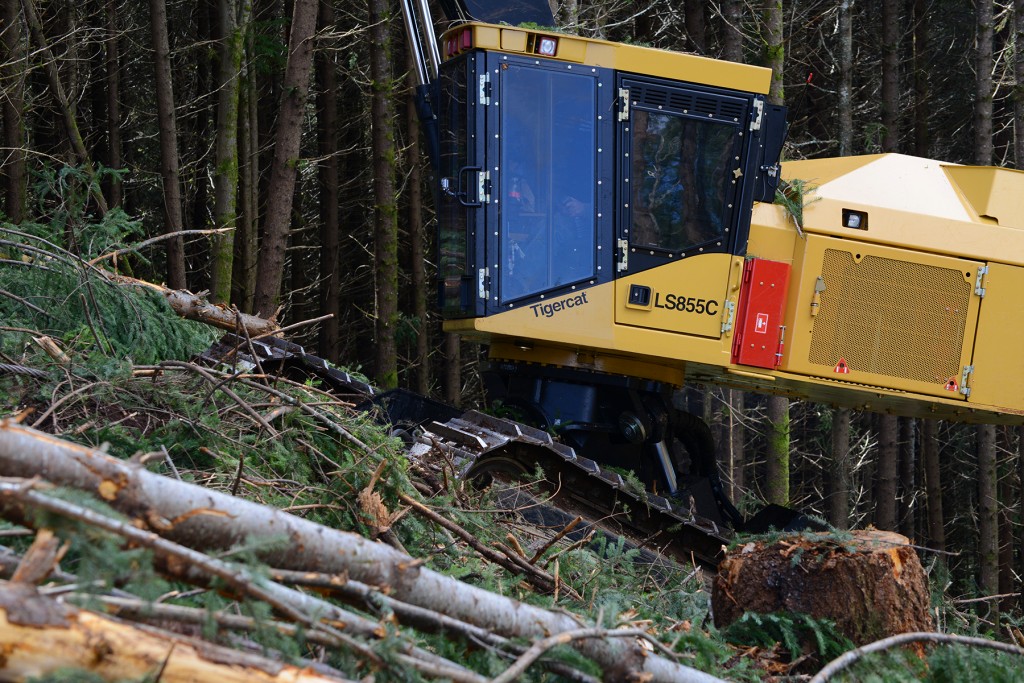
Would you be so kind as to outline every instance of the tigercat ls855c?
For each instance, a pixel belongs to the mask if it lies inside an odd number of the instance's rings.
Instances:
[[[651,490],[670,497],[693,497],[701,514],[730,525],[743,523],[720,492],[709,431],[701,420],[672,408],[672,391],[688,382],[720,384],[860,409],[973,422],[1024,423],[1024,173],[1004,169],[968,167],[894,154],[778,163],[785,136],[785,110],[766,101],[772,73],[763,68],[534,29],[474,22],[456,23],[431,47],[432,29],[416,30],[417,8],[406,2],[407,29],[420,58],[424,118],[436,131],[440,299],[446,329],[489,345],[488,393],[522,421],[554,433],[577,453],[600,463],[634,470]],[[789,205],[773,204],[780,180],[789,188]]]

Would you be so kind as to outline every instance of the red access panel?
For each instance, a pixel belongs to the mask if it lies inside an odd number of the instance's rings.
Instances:
[[[781,364],[784,340],[783,317],[791,269],[788,263],[755,258],[746,260],[738,305],[737,332],[733,346],[732,363],[770,369],[774,369]]]

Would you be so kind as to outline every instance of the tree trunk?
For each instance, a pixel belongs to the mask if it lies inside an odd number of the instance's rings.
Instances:
[[[580,629],[580,623],[571,615],[546,610],[463,583],[434,571],[405,554],[358,535],[321,526],[306,519],[190,483],[161,476],[98,451],[58,439],[7,420],[0,420],[0,470],[4,475],[25,478],[42,477],[55,485],[76,488],[101,498],[120,514],[154,523],[149,531],[192,549],[219,552],[233,548],[246,539],[273,534],[289,542],[264,546],[257,559],[275,568],[335,574],[377,587],[395,599],[431,609],[508,637],[532,639]],[[654,683],[669,682],[722,683],[717,679],[646,651],[630,640],[597,638],[573,641],[572,645],[603,668],[609,680],[626,680],[629,675]]]
[[[919,559],[906,538],[891,532],[857,530],[852,538],[809,535],[786,537],[773,541],[750,542],[729,551],[720,565],[712,587],[712,610],[716,627],[725,627],[747,612],[766,614],[779,611],[802,613],[834,621],[841,632],[859,645],[898,633],[932,630],[927,578]]]
[[[726,389],[725,394],[727,405],[727,418],[725,422],[725,438],[726,462],[729,487],[728,494],[730,499],[735,502],[741,499],[746,484],[745,480],[746,432],[743,421],[745,404],[745,393],[739,389]]]
[[[784,73],[785,53],[783,4],[782,0],[765,0],[763,7],[763,38],[765,49],[765,66],[771,69],[772,75],[769,92],[769,99],[772,104],[780,105],[784,104]]]
[[[288,43],[288,55],[283,86],[283,95],[278,116],[273,158],[267,196],[267,208],[263,224],[263,238],[259,251],[254,309],[266,316],[273,316],[280,300],[288,236],[291,224],[294,192],[299,161],[300,142],[313,58],[313,46],[318,10],[318,0],[295,0]]]
[[[883,131],[882,152],[897,152],[899,147],[899,95],[900,91],[899,60],[900,39],[902,34],[902,26],[900,11],[901,0],[882,0],[882,78],[881,99],[882,125]]]
[[[108,680],[147,680],[156,672],[161,683],[339,683],[342,679],[315,674],[309,668],[286,664],[150,626],[128,624],[114,618],[76,608],[58,600],[40,595],[32,585],[0,582],[0,644],[5,654],[0,663],[0,678],[7,680],[46,679],[64,669],[84,670]]]
[[[235,236],[231,300],[242,311],[253,312],[257,275],[259,211],[257,198],[259,190],[258,107],[256,48],[252,0],[242,0],[241,16],[246,19],[241,26],[246,46],[241,77],[239,101],[239,209]]]
[[[983,595],[998,595],[998,486],[996,444],[996,429],[994,425],[978,425],[977,430],[978,487],[978,501],[979,565],[980,569],[979,588]],[[991,609],[996,609],[997,605],[993,603],[987,603]]]
[[[177,139],[177,126],[173,90],[173,82],[167,26],[166,0],[149,0],[150,20],[154,54],[156,102],[160,144],[160,165],[163,188],[164,233],[181,232],[183,226],[181,185]],[[184,246],[181,236],[167,240],[167,284],[172,289],[186,289]]]
[[[16,225],[26,219],[27,186],[28,182],[26,136],[24,119],[25,107],[25,75],[27,70],[20,65],[26,54],[20,19],[21,0],[3,0],[0,32],[0,44],[4,50],[0,62],[0,80],[3,84],[2,115],[3,138],[5,149],[5,159],[2,169],[4,180],[4,208],[7,220]]]
[[[389,6],[387,0],[369,0],[370,26],[368,36],[370,43],[370,76],[372,83],[372,134],[374,219],[373,223],[375,290],[376,301],[374,325],[376,382],[383,388],[397,387],[397,353],[395,336],[398,317],[397,210],[394,185],[395,163],[395,150],[393,120],[390,21]]]
[[[743,49],[743,37],[742,26],[744,5],[742,0],[723,0],[722,7],[724,18],[722,33],[723,50],[722,55],[723,59],[739,63],[744,62]]]
[[[1014,0],[1013,9],[1014,20],[1013,24],[1014,30],[1013,45],[1018,46],[1013,52],[1013,67],[1014,79],[1016,84],[1012,92],[1014,131],[1014,164],[1016,169],[1024,169],[1024,50],[1019,48],[1024,45],[1024,0]],[[925,0],[917,0],[921,3]]]
[[[875,526],[886,531],[894,531],[897,525],[896,502],[899,465],[898,432],[898,417],[891,415],[879,415],[877,420],[879,437],[878,457],[876,463],[875,513],[874,520]]]
[[[685,0],[684,7],[685,18],[684,18],[687,36],[687,42],[686,49],[690,50],[699,55],[705,55],[707,52],[705,18],[705,0]]]
[[[852,476],[852,468],[850,446],[851,410],[843,408],[833,410],[831,430],[831,460],[829,466],[827,515],[829,523],[838,529],[844,530],[849,528],[850,518],[850,499]]]
[[[897,519],[899,532],[909,538],[916,538],[916,508],[915,501],[917,489],[917,460],[916,419],[904,417],[899,419],[899,486]]]
[[[230,301],[234,251],[234,231],[236,227],[238,210],[237,205],[239,177],[238,148],[238,115],[240,80],[239,76],[243,49],[242,33],[239,24],[239,0],[219,0],[220,29],[220,42],[214,179],[214,221],[216,229],[231,228],[231,232],[217,233],[211,239],[210,262],[210,299],[215,303],[226,303]]]
[[[976,86],[974,126],[975,132],[975,154],[974,163],[978,165],[988,165],[992,163],[993,151],[993,81],[992,77],[993,65],[993,0],[976,0],[977,22],[976,56],[975,61]]]
[[[420,126],[413,97],[406,97],[407,155],[409,168],[407,183],[407,228],[410,245],[410,263],[414,318],[416,329],[416,345],[415,349],[416,377],[415,388],[419,394],[428,395],[430,386],[430,368],[429,363],[430,331],[427,298],[428,287],[426,247],[428,240],[424,228],[423,217],[425,208],[423,204],[422,151],[420,147]],[[416,86],[410,59],[410,65],[408,82],[410,87]]]
[[[340,313],[339,306],[341,274],[339,270],[339,255],[341,239],[340,208],[340,191],[338,117],[338,89],[337,66],[333,51],[321,50],[316,56],[318,148],[320,161],[318,171],[320,187],[320,315],[333,314],[333,317],[321,323],[318,348],[320,356],[337,364],[339,358]],[[332,2],[321,2],[319,8],[321,28],[332,27],[336,19]]]
[[[452,405],[457,407],[461,405],[461,340],[458,334],[448,332],[444,336],[444,357],[445,361],[444,374],[445,401]]]
[[[849,156],[853,154],[853,115],[852,98],[853,72],[852,7],[854,0],[840,0],[838,21],[839,33],[839,79],[837,112],[839,125],[838,135],[840,156]]]
[[[767,442],[766,456],[767,476],[765,491],[768,502],[783,506],[789,506],[789,472],[790,430],[789,399],[783,396],[769,396],[768,401],[768,418],[766,426]]]
[[[930,156],[930,141],[929,118],[931,107],[929,91],[929,70],[931,66],[928,51],[930,32],[926,0],[913,0],[913,36],[914,100],[913,108],[914,124],[914,154],[923,157]]]
[[[119,40],[120,36],[116,20],[118,11],[114,0],[105,0],[106,36],[104,42],[105,84],[107,129],[107,155],[106,164],[109,169],[122,169],[122,146],[120,93],[120,51]],[[121,207],[123,200],[123,183],[119,176],[110,176],[104,180],[110,207]]]
[[[934,420],[924,420],[922,427],[922,455],[924,466],[928,520],[928,547],[942,552],[946,550],[942,494],[942,486],[940,472],[938,435],[938,423]],[[940,561],[943,556],[939,554]]]
[[[999,505],[998,521],[999,525],[999,595],[1010,596],[1018,587],[1017,579],[1014,575],[1015,540],[1014,535],[1014,511],[1012,503],[1021,497],[1020,483],[1014,475],[1014,468],[1016,464],[1016,445],[1014,441],[1014,428],[1004,425],[998,428],[997,453],[1005,453],[1007,457],[1001,463],[997,463]],[[1003,597],[999,604],[1001,612],[1013,610],[1014,601],[1011,597]]]

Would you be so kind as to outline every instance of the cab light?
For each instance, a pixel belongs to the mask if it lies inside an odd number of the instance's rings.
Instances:
[[[538,39],[536,52],[541,55],[550,57],[555,56],[557,49],[557,38],[551,37],[543,36]]]

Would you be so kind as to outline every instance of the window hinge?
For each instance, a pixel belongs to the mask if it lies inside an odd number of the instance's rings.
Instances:
[[[620,252],[620,257],[616,267],[617,272],[622,272],[628,270],[628,256],[629,242],[625,239],[617,239],[617,245]]]
[[[626,88],[620,88],[618,92],[619,102],[620,105],[618,113],[618,121],[628,121],[630,113],[630,105],[629,101],[630,91]]]
[[[478,297],[485,300],[489,298],[489,293],[490,281],[489,270],[486,266],[478,270]]]
[[[753,105],[754,107],[753,118],[750,124],[750,131],[757,131],[761,129],[764,110],[764,101],[760,99],[755,99]]]
[[[969,379],[974,370],[973,365],[966,365],[963,369],[960,386],[960,393],[967,397],[969,397],[971,393],[971,389],[969,385]]]
[[[490,105],[491,101],[491,94],[492,90],[490,74],[488,73],[484,73],[479,76],[479,103],[482,105]]]
[[[986,289],[983,285],[985,276],[989,271],[988,266],[978,266],[974,293],[983,299],[986,293]]]

